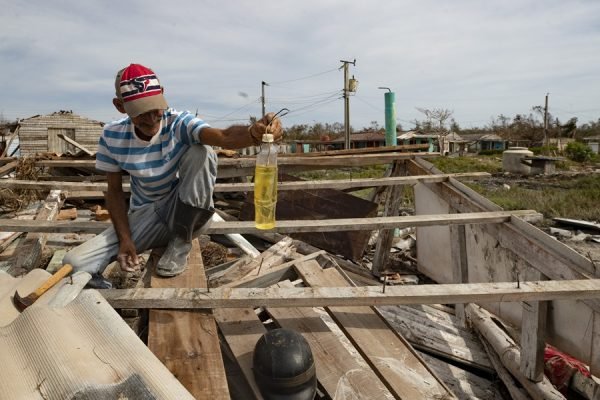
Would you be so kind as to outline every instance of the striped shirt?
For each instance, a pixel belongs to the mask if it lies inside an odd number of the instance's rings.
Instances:
[[[96,157],[96,169],[106,172],[116,172],[125,171],[130,174],[131,186],[130,211],[136,210],[145,205],[159,200],[171,192],[178,182],[177,175],[180,159],[191,144],[200,144],[200,133],[202,129],[210,125],[188,112],[179,112],[169,108],[163,114],[159,131],[150,141],[143,141],[134,134],[134,125],[129,117],[124,118],[106,125],[101,136]]]

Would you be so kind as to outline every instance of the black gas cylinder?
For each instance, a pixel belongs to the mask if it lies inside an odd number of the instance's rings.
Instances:
[[[287,329],[273,329],[262,335],[255,346],[253,356],[253,369],[256,382],[265,400],[311,400],[315,397],[317,383],[315,365],[310,346],[301,334],[295,331]]]

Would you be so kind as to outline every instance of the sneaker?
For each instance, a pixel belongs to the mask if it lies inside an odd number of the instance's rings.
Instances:
[[[111,289],[113,286],[111,282],[106,279],[100,274],[95,273],[97,274],[92,274],[91,278],[86,285],[85,288],[100,289]]]
[[[182,273],[186,269],[188,256],[192,247],[192,243],[186,241],[182,238],[176,235],[169,243],[164,253],[157,264],[156,271],[157,275],[165,277],[171,277]]]

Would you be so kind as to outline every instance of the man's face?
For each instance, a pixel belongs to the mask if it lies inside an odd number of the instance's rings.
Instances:
[[[152,110],[134,117],[131,117],[132,122],[138,131],[147,136],[153,136],[158,133],[163,113],[163,110],[157,109],[156,110]]]

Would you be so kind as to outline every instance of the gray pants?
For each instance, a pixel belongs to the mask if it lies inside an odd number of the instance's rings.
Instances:
[[[200,145],[193,145],[186,152],[181,159],[179,167],[179,182],[175,190],[162,199],[128,214],[128,218],[132,237],[138,254],[157,247],[165,247],[173,236],[174,210],[178,199],[188,205],[199,208],[208,209],[213,206],[212,197],[217,174],[217,156],[210,146]],[[119,249],[119,240],[112,226],[103,232],[66,253],[62,263],[72,264],[74,271],[85,271],[93,274],[103,272],[107,265],[116,259]]]

